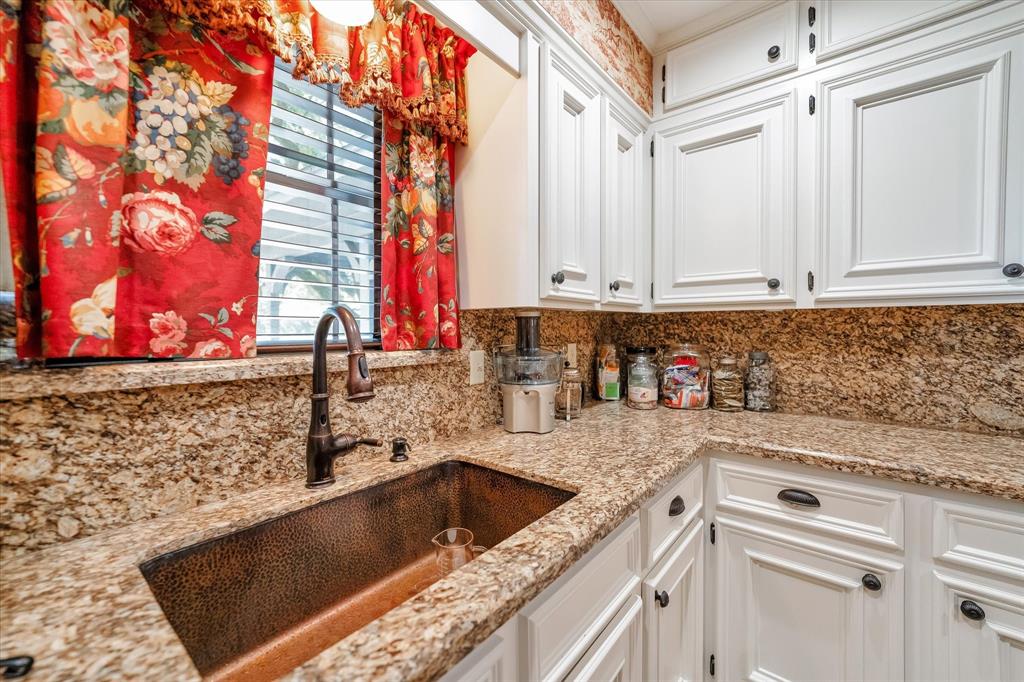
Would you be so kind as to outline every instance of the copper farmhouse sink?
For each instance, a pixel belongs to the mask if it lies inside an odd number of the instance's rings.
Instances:
[[[139,566],[163,611],[201,674],[209,678],[257,680],[278,677],[406,600],[439,579],[431,538],[446,527],[465,527],[475,533],[474,543],[490,548],[573,497],[573,493],[466,462],[446,461],[405,476],[150,559]]]

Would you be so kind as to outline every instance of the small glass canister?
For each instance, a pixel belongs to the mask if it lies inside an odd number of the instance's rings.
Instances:
[[[665,367],[662,379],[662,401],[668,407],[678,409],[705,409],[710,406],[711,394],[710,388],[711,378],[710,361],[702,345],[684,344],[669,349],[665,357]]]
[[[627,397],[627,406],[638,409],[653,409],[657,408],[658,392],[658,375],[657,368],[649,357],[645,355],[637,355],[635,360],[630,364],[629,369]]]
[[[583,395],[582,378],[579,368],[571,367],[567,361],[563,370],[560,385],[555,396],[555,409],[557,418],[569,421],[580,417],[582,408]]]
[[[748,357],[749,363],[746,375],[746,385],[745,406],[747,410],[764,412],[773,411],[775,407],[774,384],[774,370],[767,352],[750,352]]]
[[[713,408],[720,411],[734,412],[742,410],[744,405],[744,378],[736,359],[728,356],[720,359],[717,367],[714,371],[712,377]]]
[[[623,382],[628,384],[628,377],[629,367],[641,356],[645,356],[656,368],[658,364],[657,358],[658,350],[656,346],[628,346],[625,350],[625,356],[626,360],[623,369]]]

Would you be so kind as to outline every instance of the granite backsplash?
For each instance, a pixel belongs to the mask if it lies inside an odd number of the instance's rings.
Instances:
[[[5,400],[3,386],[19,380],[16,369],[0,375],[0,558],[72,539],[83,537],[137,520],[155,517],[304,475],[305,436],[309,425],[310,376],[293,376]],[[415,449],[417,443],[493,425],[498,417],[499,397],[490,363],[484,384],[468,386],[468,351],[514,341],[513,310],[465,311],[462,322],[464,348],[441,362],[419,366],[376,369],[372,371],[377,398],[361,405],[345,402],[345,374],[331,375],[331,418],[335,430],[386,439],[404,435]],[[544,314],[541,342],[555,346],[574,340],[588,381],[601,315],[569,311]],[[359,447],[348,458],[387,457],[386,450]]]
[[[309,377],[293,376],[4,400],[3,386],[18,380],[17,370],[0,373],[0,557],[17,554],[304,476],[304,439],[308,423]],[[704,344],[713,357],[767,349],[777,367],[779,411],[835,416],[988,433],[1024,435],[1024,305],[790,311],[639,314],[544,311],[541,342],[553,346],[576,341],[583,378],[590,385],[596,340],[665,345],[685,340]],[[512,310],[464,311],[462,349],[434,364],[373,370],[377,399],[361,405],[344,402],[344,375],[332,375],[332,417],[336,429],[385,438],[406,436],[412,445],[492,425],[499,415],[499,398],[489,361],[484,385],[468,386],[468,351],[513,341],[514,322]],[[350,458],[386,457],[380,450],[360,448]]]

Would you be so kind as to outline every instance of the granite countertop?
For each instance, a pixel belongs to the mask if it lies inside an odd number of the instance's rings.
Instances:
[[[891,426],[819,417],[771,414],[631,410],[619,402],[589,407],[579,421],[559,424],[551,434],[508,434],[496,427],[416,448],[409,462],[395,464],[382,457],[360,462],[338,461],[338,483],[324,490],[310,491],[298,480],[43,550],[6,563],[0,578],[0,630],[3,634],[2,656],[28,654],[37,658],[31,680],[126,678],[193,679],[199,677],[136,566],[147,558],[452,458],[475,462],[578,492],[573,499],[482,555],[478,559],[308,661],[284,679],[407,680],[436,678],[482,641],[708,448],[1016,500],[1024,500],[1024,443],[1020,439]]]

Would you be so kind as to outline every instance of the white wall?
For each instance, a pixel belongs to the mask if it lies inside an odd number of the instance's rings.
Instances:
[[[531,100],[530,79],[516,77],[480,52],[471,58],[467,67],[467,86],[469,98],[469,145],[456,148],[456,204],[460,297],[462,309],[528,306],[537,304],[538,238],[535,193],[536,149],[531,156],[529,126],[535,126],[526,113]]]

